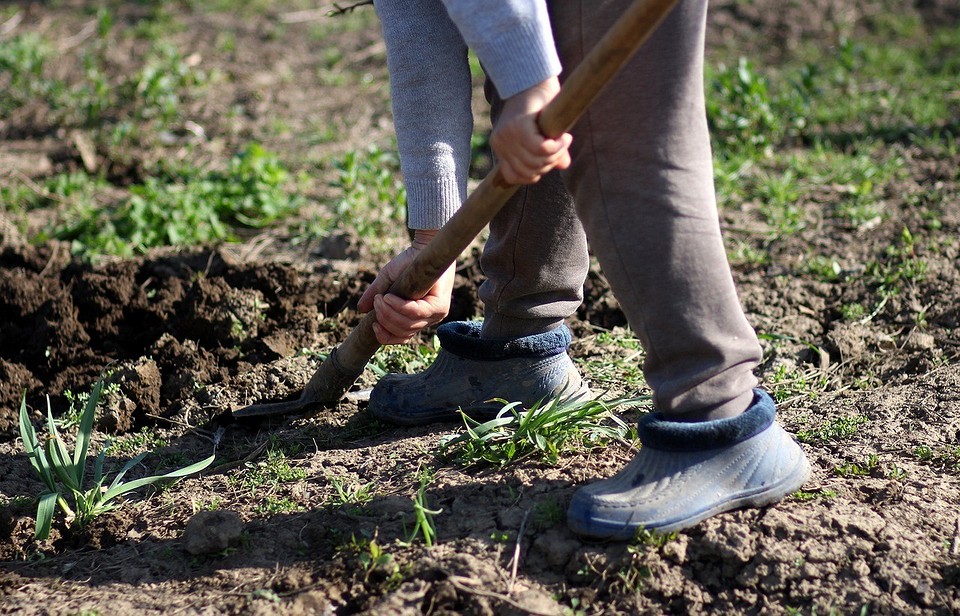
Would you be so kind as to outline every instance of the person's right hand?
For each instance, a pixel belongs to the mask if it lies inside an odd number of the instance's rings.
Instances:
[[[416,300],[408,300],[387,292],[389,288],[413,260],[418,252],[426,246],[437,232],[433,230],[417,230],[411,246],[396,256],[383,267],[374,281],[361,297],[358,304],[359,311],[365,313],[373,309],[376,313],[376,321],[372,327],[380,344],[401,344],[411,341],[423,328],[440,323],[449,312],[455,275],[455,264],[451,265],[423,298]]]
[[[554,168],[567,169],[571,163],[569,148],[573,137],[567,132],[555,140],[543,136],[537,123],[538,113],[561,91],[557,77],[552,77],[506,99],[502,110],[490,138],[490,144],[496,155],[504,179],[512,184],[531,184],[537,182],[546,173]]]

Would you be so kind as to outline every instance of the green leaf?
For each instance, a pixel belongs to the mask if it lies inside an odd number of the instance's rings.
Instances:
[[[49,490],[54,491],[56,486],[50,464],[44,452],[43,448],[39,445],[37,437],[29,416],[26,406],[25,393],[21,403],[19,419],[21,435],[25,450],[29,457],[31,464],[35,469]]]
[[[94,473],[93,482],[95,487],[98,488],[102,483],[104,479],[103,470],[107,448],[102,449],[95,460],[94,467]]]
[[[79,490],[81,487],[77,481],[77,473],[71,456],[56,426],[48,400],[48,430],[51,437],[47,442],[47,451],[54,469],[66,485],[73,490]]]
[[[184,468],[169,472],[163,475],[147,477],[122,484],[113,486],[103,495],[102,502],[105,503],[118,496],[143,486],[149,485],[158,481],[183,477],[201,471],[211,464],[215,458],[215,454],[206,459]]]
[[[124,475],[143,460],[146,456],[148,452],[144,452],[139,454],[127,462],[120,470],[108,489],[111,489],[119,485]]]
[[[82,485],[83,482],[86,456],[89,445],[96,413],[96,409],[101,396],[104,384],[102,379],[99,379],[90,393],[87,400],[82,414],[77,436],[76,448],[74,454],[73,463],[78,475],[78,484]]]
[[[57,500],[60,495],[56,492],[48,492],[41,495],[39,501],[36,518],[35,540],[44,540],[48,538],[52,523],[53,516],[55,511]]]
[[[75,478],[71,473],[71,465],[69,456],[66,452],[64,444],[52,438],[46,442],[46,451],[51,463],[54,472],[57,477],[66,487],[73,491],[79,491],[79,486],[76,485]]]

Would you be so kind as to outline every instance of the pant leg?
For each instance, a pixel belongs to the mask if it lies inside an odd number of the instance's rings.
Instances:
[[[481,265],[486,279],[478,291],[484,304],[484,325],[480,334],[484,337],[514,337],[546,332],[558,326],[578,308],[583,298],[583,285],[590,265],[585,233],[576,213],[572,199],[559,172],[555,171],[545,175],[537,184],[520,188],[490,223],[490,234],[483,251]],[[486,90],[494,122],[499,115],[502,103],[488,79]]]
[[[564,174],[589,241],[631,325],[647,351],[644,370],[658,409],[679,419],[703,419],[735,415],[748,407],[756,381],[752,372],[761,357],[758,341],[740,306],[722,242],[714,193],[712,159],[703,95],[703,55],[707,0],[682,0],[628,65],[573,128],[572,167]],[[565,72],[569,70],[592,48],[626,6],[629,0],[551,0],[551,18]]]

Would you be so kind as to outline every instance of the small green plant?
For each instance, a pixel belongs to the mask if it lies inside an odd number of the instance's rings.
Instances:
[[[339,219],[337,225],[341,227],[351,227],[363,238],[380,238],[405,224],[406,210],[406,190],[399,174],[399,160],[396,153],[384,151],[377,147],[372,146],[365,151],[350,151],[334,164],[339,174],[333,186],[341,191],[343,196],[335,206],[335,211]]]
[[[157,118],[164,122],[172,121],[179,117],[182,93],[207,82],[207,77],[203,72],[195,69],[171,44],[157,44],[150,52],[141,70],[132,76],[127,85],[129,98],[137,102],[136,113],[139,119]]]
[[[780,237],[795,234],[804,227],[804,212],[797,204],[801,195],[796,174],[789,169],[782,173],[767,173],[761,174],[755,192],[760,201],[760,211],[776,237]]]
[[[368,584],[375,582],[381,582],[385,590],[395,589],[403,580],[400,566],[396,561],[381,545],[378,540],[378,529],[371,535],[365,531],[361,531],[359,537],[355,534],[351,534],[347,542],[336,547],[336,553],[350,557],[355,557],[363,572],[363,583]]]
[[[550,463],[556,463],[560,453],[573,444],[599,444],[613,438],[623,438],[631,431],[626,423],[611,412],[616,406],[638,403],[640,398],[607,400],[551,400],[535,405],[528,410],[521,410],[518,402],[503,402],[504,406],[495,419],[480,423],[463,414],[465,432],[441,437],[440,448],[443,455],[455,457],[465,464],[486,463],[501,467],[530,455],[537,454]]]
[[[287,497],[279,497],[271,495],[267,495],[264,500],[255,507],[255,512],[264,515],[271,515],[305,510],[303,505]]]
[[[841,304],[840,309],[841,315],[845,321],[851,322],[855,321],[859,321],[865,317],[867,313],[865,307],[859,303]]]
[[[201,502],[195,504],[195,509],[203,511],[215,511],[220,509],[222,502],[220,496],[215,496],[208,500],[199,501]]]
[[[809,491],[799,490],[791,495],[793,499],[802,502],[806,502],[818,500],[828,500],[836,497],[838,495],[835,491],[828,489],[822,489],[815,491]]]
[[[399,575],[399,566],[390,554],[386,553],[374,537],[367,543],[365,551],[361,551],[358,556],[358,560],[364,571],[364,582],[369,583],[371,575],[375,572],[380,572],[389,580],[396,579]]]
[[[63,393],[69,405],[68,409],[55,420],[58,426],[62,431],[80,426],[85,408],[90,396],[90,392],[81,392],[74,394],[72,390],[68,389]],[[108,395],[120,392],[120,387],[119,383],[113,382],[104,386],[102,394]]]
[[[775,367],[769,378],[771,394],[775,401],[782,404],[786,404],[793,400],[803,398],[815,398],[820,393],[826,390],[829,380],[824,371],[811,366],[805,369],[798,367],[791,368],[787,364],[781,363]]]
[[[612,573],[610,580],[610,590],[619,593],[636,593],[641,592],[653,574],[650,564],[651,559],[656,553],[661,552],[665,545],[675,540],[678,536],[678,532],[662,533],[639,528],[627,547],[623,557],[607,568],[606,572],[601,572],[602,577],[606,578]]]
[[[732,265],[738,265],[761,266],[767,265],[772,261],[769,252],[754,246],[747,242],[741,240],[731,239],[730,241],[733,245],[728,251],[728,259]]]
[[[630,546],[653,548],[659,550],[668,543],[675,540],[679,536],[676,531],[664,533],[649,530],[645,528],[641,527],[635,533]]]
[[[304,469],[291,466],[287,457],[283,450],[278,447],[272,447],[267,450],[265,459],[257,462],[247,462],[245,466],[246,470],[242,478],[231,479],[252,493],[263,487],[275,488],[284,483],[288,483],[302,480],[306,478],[306,473]]]
[[[91,391],[85,405],[78,429],[73,454],[61,436],[48,404],[47,422],[48,434],[43,444],[39,441],[29,417],[24,396],[21,405],[19,418],[21,438],[31,463],[47,488],[39,497],[35,538],[39,540],[47,539],[58,504],[75,526],[83,527],[99,515],[117,507],[115,499],[141,487],[186,476],[203,470],[213,462],[215,455],[192,465],[160,475],[147,477],[123,483],[123,476],[142,461],[147,452],[134,457],[123,466],[108,487],[102,487],[105,481],[104,468],[106,449],[102,450],[94,461],[92,486],[84,488],[88,449],[90,445],[96,411],[104,385],[100,379]],[[72,496],[73,506],[68,505],[65,494]]]
[[[334,494],[330,496],[327,502],[330,506],[337,508],[358,508],[370,502],[374,498],[373,489],[376,482],[369,482],[365,484],[351,483],[348,484],[347,480],[337,477],[329,477],[330,484],[334,489]]]
[[[841,477],[850,477],[865,476],[873,474],[879,467],[879,457],[875,454],[871,454],[861,463],[853,462],[840,465],[834,469],[835,474]]]
[[[834,418],[830,420],[818,427],[810,430],[801,430],[797,432],[797,437],[800,442],[808,443],[823,442],[835,442],[845,440],[851,438],[858,430],[861,425],[870,421],[867,417],[860,415],[854,416],[843,416]]]
[[[433,475],[429,470],[425,469],[419,473],[419,486],[416,494],[413,499],[415,519],[415,525],[406,544],[411,545],[418,535],[422,536],[427,547],[432,547],[436,541],[436,527],[432,517],[441,513],[443,509],[433,510],[429,508],[426,498],[426,489],[433,480]]]
[[[619,567],[614,570],[615,576],[610,587],[617,592],[625,592],[636,593],[641,592],[653,574],[650,564],[651,555],[661,550],[668,543],[676,539],[679,534],[675,532],[663,534],[640,528],[636,533],[631,543],[627,545],[626,553],[620,562]]]
[[[110,442],[104,448],[108,455],[129,455],[150,449],[168,446],[167,440],[158,435],[155,428],[144,426],[139,432],[129,433]]]
[[[919,460],[930,463],[945,470],[951,470],[955,471],[960,470],[960,446],[947,449],[933,448],[926,445],[919,445],[913,448],[913,453]]]
[[[814,255],[806,260],[804,266],[805,271],[815,276],[823,282],[835,282],[839,280],[842,272],[842,268],[836,259],[820,255]]]
[[[566,518],[566,508],[557,499],[549,498],[540,501],[535,504],[532,511],[532,523],[535,528],[541,530],[554,527],[562,523]]]
[[[903,227],[898,242],[887,247],[884,253],[884,258],[868,263],[866,270],[866,278],[869,283],[876,288],[881,298],[889,298],[899,293],[905,285],[920,282],[926,277],[927,265],[925,260],[917,256],[915,239],[907,227]]]

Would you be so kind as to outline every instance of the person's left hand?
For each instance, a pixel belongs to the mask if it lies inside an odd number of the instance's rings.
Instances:
[[[409,343],[423,328],[440,323],[449,312],[455,277],[455,264],[451,265],[424,297],[416,300],[408,300],[396,295],[387,293],[388,289],[437,232],[433,230],[417,230],[412,245],[396,256],[382,268],[374,282],[368,287],[359,300],[358,310],[363,313],[375,310],[377,319],[373,326],[378,341],[383,345]]]
[[[539,181],[542,175],[555,168],[567,169],[571,162],[569,149],[573,137],[567,132],[558,139],[550,139],[542,135],[537,124],[537,115],[560,91],[559,80],[554,76],[505,100],[503,109],[491,135],[490,144],[496,155],[505,180],[513,184],[531,184]]]

